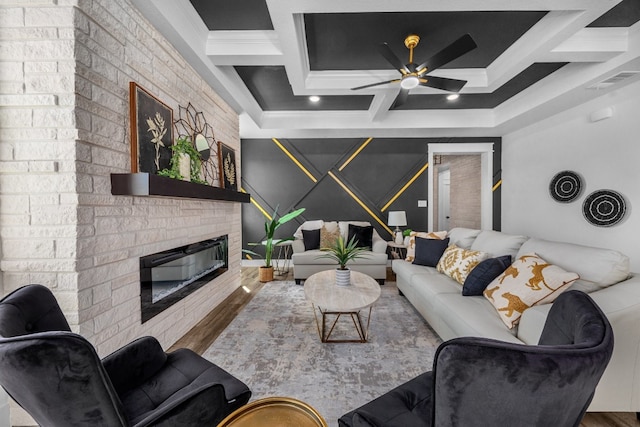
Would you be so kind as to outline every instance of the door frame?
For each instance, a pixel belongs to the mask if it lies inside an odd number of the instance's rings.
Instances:
[[[434,214],[434,209],[438,209],[434,204],[434,191],[433,187],[435,170],[437,168],[432,167],[434,159],[434,155],[468,155],[479,154],[481,157],[481,229],[490,231],[493,227],[493,196],[492,192],[493,182],[493,143],[428,143],[428,150],[428,216],[427,221],[428,227],[428,231],[435,231],[433,222]]]

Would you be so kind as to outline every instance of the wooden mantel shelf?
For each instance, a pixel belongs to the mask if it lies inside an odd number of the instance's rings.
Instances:
[[[122,174],[111,174],[111,184],[112,188],[111,193],[115,195],[152,196],[203,199],[235,202],[246,203],[250,202],[250,195],[246,193],[184,181],[147,173],[124,173]]]

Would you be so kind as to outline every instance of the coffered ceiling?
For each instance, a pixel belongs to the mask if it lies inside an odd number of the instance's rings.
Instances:
[[[298,137],[433,136],[499,136],[581,103],[640,80],[640,0],[347,0],[132,0],[136,6],[228,103],[240,114],[242,138]],[[456,101],[447,100],[448,92],[421,86],[412,89],[404,105],[393,107],[400,85],[392,83],[354,91],[354,87],[400,78],[401,74],[378,52],[378,46],[385,41],[397,57],[407,64],[409,52],[403,42],[408,34],[418,34],[421,40],[414,50],[414,61],[419,64],[463,35],[470,34],[478,47],[426,75],[467,81]],[[315,103],[308,99],[313,94],[321,98]]]

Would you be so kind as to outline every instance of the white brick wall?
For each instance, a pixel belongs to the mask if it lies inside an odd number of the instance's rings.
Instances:
[[[213,127],[217,139],[236,149],[238,161],[240,147],[237,114],[195,73],[172,47],[137,11],[128,0],[5,0],[0,5],[0,192],[1,284],[3,294],[29,283],[40,283],[53,288],[73,329],[91,340],[101,357],[139,336],[154,335],[167,348],[240,285],[241,206],[233,203],[181,199],[111,196],[110,173],[130,172],[129,81],[135,81],[174,109],[174,117],[178,118],[178,106],[191,102]],[[230,270],[180,303],[141,325],[138,262],[140,256],[228,233]]]

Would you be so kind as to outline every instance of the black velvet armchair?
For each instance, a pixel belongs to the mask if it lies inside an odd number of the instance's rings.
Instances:
[[[559,296],[550,310],[538,345],[529,346],[478,338],[458,338],[442,343],[437,350],[432,371],[424,373],[361,407],[342,416],[339,421],[340,426],[416,427],[420,426],[437,427],[535,426],[574,427],[579,426],[613,351],[613,333],[607,318],[587,294],[576,291],[568,291]]]
[[[40,285],[28,285],[9,294],[0,301],[0,383],[12,398],[20,405],[42,426],[214,426],[226,416],[249,400],[251,393],[246,385],[222,369],[189,350],[180,349],[171,353],[165,353],[155,338],[145,337],[136,340],[101,360],[92,345],[81,336],[72,332],[55,298],[49,289]]]

